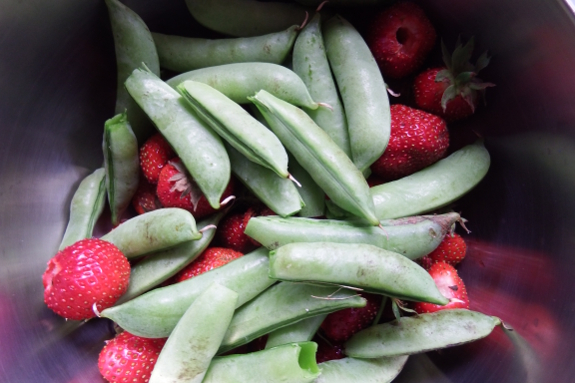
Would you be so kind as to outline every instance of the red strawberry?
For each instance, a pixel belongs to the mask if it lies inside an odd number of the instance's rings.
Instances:
[[[397,78],[402,78],[412,73],[422,65],[427,55],[433,47],[436,39],[435,29],[421,8],[412,2],[399,2],[377,14],[370,23],[366,39],[369,47],[384,77]]]
[[[108,242],[95,238],[78,241],[60,251],[50,260],[42,278],[44,287],[44,299],[47,306],[59,315],[67,319],[82,320],[94,317],[93,304],[100,311],[113,305],[127,289],[130,275],[130,266],[126,258],[116,246]]]
[[[166,341],[166,338],[154,339],[139,337],[124,331],[108,342],[106,344],[99,354],[98,365],[100,372],[105,379],[110,382],[123,382],[144,383],[148,382],[153,369],[160,353]]]
[[[146,179],[153,184],[157,183],[161,170],[168,161],[176,156],[175,152],[161,134],[157,133],[149,138],[142,146],[139,153],[140,161],[140,166]]]
[[[331,360],[343,359],[345,356],[342,343],[336,342],[331,342],[329,343],[324,339],[318,336],[317,336],[312,340],[317,343],[318,347],[316,354],[316,363],[322,363]]]
[[[429,255],[427,255],[420,258],[416,261],[420,266],[426,270],[428,270],[432,267],[431,266],[436,262],[430,258]]]
[[[211,270],[222,266],[244,255],[231,249],[215,247],[212,247],[207,249],[196,259],[189,265],[174,277],[177,282],[181,282],[204,273]]]
[[[450,299],[450,303],[444,306],[422,302],[415,302],[413,308],[418,313],[429,313],[447,309],[462,308],[469,309],[469,301],[464,283],[454,267],[444,262],[437,262],[431,266],[431,267],[428,271],[432,277],[442,295]]]
[[[398,104],[391,106],[391,134],[389,143],[383,155],[371,165],[372,174],[388,181],[406,176],[422,169],[440,160],[446,152],[449,145],[449,133],[445,121],[438,117],[429,113],[402,105]]]
[[[437,248],[427,256],[434,262],[443,261],[453,266],[456,265],[464,259],[467,250],[467,246],[463,238],[458,233],[447,234]]]
[[[136,192],[132,199],[132,205],[138,214],[142,214],[146,212],[158,209],[162,207],[156,195],[156,187],[144,179],[140,179],[140,183]]]
[[[342,342],[347,340],[355,333],[369,326],[373,321],[380,307],[382,299],[381,295],[363,293],[362,295],[367,301],[366,306],[361,308],[351,308],[345,309],[329,314],[320,326],[326,337],[335,342]]]
[[[245,254],[253,250],[256,246],[244,232],[250,218],[256,215],[254,209],[250,208],[243,213],[238,213],[230,215],[223,219],[219,225],[216,233],[215,240],[218,246],[231,249]]]

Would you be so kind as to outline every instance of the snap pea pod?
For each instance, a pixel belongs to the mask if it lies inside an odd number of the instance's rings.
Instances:
[[[125,211],[130,204],[133,196],[137,190],[139,182],[139,167],[138,144],[137,139],[132,130],[127,118],[127,114],[125,112],[110,119],[105,122],[103,143],[102,144],[106,174],[106,186],[111,213],[112,224],[115,226],[120,223],[121,214]]]
[[[303,201],[304,205],[297,215],[304,217],[319,217],[324,215],[325,211],[325,193],[313,179],[309,173],[301,166],[293,156],[289,156],[289,165],[288,169],[292,175],[301,185],[297,190]]]
[[[136,69],[127,80],[125,84],[129,92],[147,114],[181,159],[184,165],[205,196],[211,206],[215,209],[219,209],[221,197],[229,182],[231,173],[229,159],[220,137],[201,121],[199,117],[187,106],[179,93],[153,74],[144,70]]]
[[[349,356],[359,358],[377,358],[391,356],[406,355],[425,352],[466,343],[485,337],[490,334],[495,326],[501,324],[499,318],[464,309],[450,309],[428,314],[421,314],[410,317],[403,317],[399,320],[373,326],[355,334],[345,343],[345,353]]]
[[[152,338],[160,338],[169,336],[179,320],[190,305],[211,283],[217,283],[236,291],[239,295],[236,307],[240,306],[252,299],[274,283],[275,281],[268,277],[269,262],[266,248],[260,248],[223,266],[182,282],[172,285],[152,290],[126,303],[103,310],[101,316],[111,319],[124,329],[135,335]]]
[[[106,0],[114,41],[117,66],[117,90],[115,112],[117,114],[126,111],[132,128],[141,145],[152,133],[154,129],[143,111],[129,94],[123,84],[135,68],[141,67],[143,62],[156,75],[160,74],[159,60],[155,45],[150,32],[143,20],[133,11],[117,0]]]
[[[271,278],[290,281],[301,281],[325,283],[356,287],[369,292],[373,292],[407,300],[429,302],[444,305],[450,301],[439,292],[432,278],[424,269],[414,262],[399,254],[370,245],[323,242],[297,243],[288,244],[270,252],[270,267],[269,274]]]
[[[251,383],[255,382],[276,383],[308,383],[315,382],[320,373],[316,360],[317,343],[312,342],[301,342],[288,344],[257,352],[219,357],[214,358],[202,383]]]
[[[379,220],[374,216],[372,199],[369,193],[369,188],[363,176],[349,158],[313,120],[302,110],[277,98],[263,90],[250,99],[258,108],[265,118],[270,127],[300,164],[305,168],[314,180],[338,206],[358,216],[367,219],[372,225],[379,226]]]
[[[177,86],[179,90],[192,108],[201,116],[206,123],[234,148],[251,161],[273,171],[280,177],[288,178],[289,174],[287,169],[288,159],[287,153],[281,142],[275,135],[240,106],[220,92],[208,85],[199,82],[188,80]]]
[[[197,229],[195,220],[192,214],[183,209],[177,208],[165,208],[148,212],[134,217],[126,221],[105,235],[100,238],[112,243],[117,246],[124,255],[129,259],[175,246],[185,242],[199,239],[203,236]]]
[[[283,31],[259,36],[229,39],[207,39],[176,36],[157,33],[152,34],[158,53],[160,64],[163,68],[178,72],[185,72],[197,69],[235,63],[254,62],[260,62],[282,64],[292,48],[298,32],[298,25],[293,25]]]
[[[265,349],[267,349],[289,343],[297,342],[310,341],[313,337],[328,314],[324,314],[305,319],[287,326],[275,330],[268,334]]]
[[[253,217],[249,221],[244,232],[268,249],[273,250],[289,243],[302,242],[323,242],[360,243],[373,245],[402,255],[413,260],[429,254],[439,245],[445,235],[460,218],[459,214],[453,212],[440,215],[417,216],[402,219],[382,221],[383,229],[362,223],[346,221],[323,219],[314,219],[294,217],[285,218],[270,216]]]
[[[179,383],[201,383],[205,375],[232,318],[238,297],[236,292],[218,284],[212,284],[203,292],[197,298],[188,308],[168,338],[159,356],[151,374],[149,383]]]
[[[277,2],[261,2],[254,0],[205,0],[201,1],[191,0],[186,0],[187,7],[194,18],[202,25],[212,30],[234,36],[246,37],[255,36],[276,32],[295,24],[301,24],[306,17],[306,9],[301,5]]]
[[[289,103],[311,109],[318,109],[318,104],[312,98],[303,82],[296,73],[285,67],[275,64],[250,62],[252,63],[240,63],[223,65],[186,72],[167,80],[168,84],[175,88],[183,82],[190,80],[204,83],[219,91],[237,103],[244,104],[249,102],[248,98],[262,89]]]
[[[365,41],[356,29],[339,14],[325,22],[323,29],[323,33],[328,60],[335,77],[342,99],[346,113],[352,158],[356,166],[362,171],[367,169],[384,151],[389,141],[391,124],[389,101],[385,84],[378,66]]]
[[[321,363],[317,366],[321,369],[321,373],[315,383],[356,383],[361,376],[361,383],[388,383],[393,381],[399,374],[402,370],[409,356],[396,356],[398,357],[366,359],[358,359],[349,357],[337,360],[332,360]]]
[[[219,352],[222,353],[249,342],[276,329],[292,324],[307,318],[336,311],[341,309],[355,307],[364,307],[367,301],[354,291],[331,286],[323,286],[301,283],[282,282],[267,289],[261,294],[237,310],[222,341]]]
[[[89,238],[92,236],[94,225],[104,209],[106,192],[105,181],[105,169],[99,168],[82,180],[72,199],[70,207],[70,218],[58,250],[63,250],[63,249],[82,239]]]

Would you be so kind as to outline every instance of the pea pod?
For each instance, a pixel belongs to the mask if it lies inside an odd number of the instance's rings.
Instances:
[[[250,99],[258,108],[265,118],[270,127],[296,159],[308,172],[314,180],[338,206],[358,216],[366,219],[373,225],[379,225],[379,221],[375,216],[373,210],[373,202],[369,194],[369,188],[363,176],[347,156],[315,122],[304,112],[300,109],[275,97],[263,89]]]
[[[399,320],[370,327],[355,334],[345,343],[345,353],[349,356],[359,358],[376,358],[421,353],[470,342],[484,337],[490,334],[495,326],[502,324],[498,318],[465,309],[450,309],[428,314],[422,314],[410,317],[403,317]]]
[[[229,159],[222,142],[218,135],[202,122],[198,116],[182,100],[180,94],[153,74],[147,71],[136,69],[127,80],[125,84],[129,92],[147,114],[181,159],[183,163],[205,196],[211,206],[215,209],[219,209],[221,197],[229,182],[231,173]]]
[[[105,184],[105,169],[99,168],[82,180],[72,199],[70,207],[70,217],[62,240],[59,249],[62,250],[66,247],[82,239],[89,238],[92,236],[94,225],[104,209],[106,191]]]
[[[134,217],[126,221],[100,238],[116,245],[128,259],[165,249],[178,245],[185,242],[199,239],[203,236],[197,229],[195,220],[192,214],[183,209],[177,208],[165,208],[148,212]]]
[[[361,376],[361,383],[388,383],[393,381],[402,370],[408,358],[407,356],[396,356],[398,357],[366,359],[358,359],[349,357],[341,359],[324,362],[318,365],[322,372],[315,383],[356,383],[359,376]]]
[[[307,318],[351,307],[364,307],[366,303],[365,299],[357,295],[355,291],[329,286],[322,286],[299,283],[282,282],[269,288],[257,297],[240,308],[236,311],[222,342],[219,352],[222,353],[249,342],[276,329],[292,324]]]
[[[289,156],[289,167],[288,169],[292,175],[301,185],[297,190],[303,201],[304,205],[297,215],[304,217],[319,217],[324,215],[325,211],[325,193],[313,179],[309,173],[301,166],[293,156]]]
[[[324,314],[308,318],[284,327],[280,328],[269,333],[267,339],[265,347],[267,349],[289,343],[297,342],[310,341],[313,337],[328,314]]]
[[[112,225],[118,225],[122,214],[130,204],[133,196],[137,190],[139,182],[139,168],[138,145],[137,139],[132,130],[127,118],[127,114],[124,112],[106,121],[104,129],[104,136],[102,145],[103,149],[106,174],[106,185],[111,213]]]
[[[268,277],[269,262],[266,248],[261,248],[221,267],[179,283],[150,291],[126,303],[103,310],[101,316],[111,319],[124,329],[135,335],[152,338],[160,338],[169,336],[179,320],[190,305],[210,284],[217,283],[236,291],[239,295],[236,307],[239,307],[259,294],[275,282]]]
[[[297,243],[288,244],[270,252],[270,267],[269,274],[271,278],[289,281],[301,281],[325,283],[356,287],[367,291],[407,300],[428,302],[444,305],[450,302],[439,291],[430,275],[421,267],[414,262],[396,253],[365,244],[352,244],[325,242]]]

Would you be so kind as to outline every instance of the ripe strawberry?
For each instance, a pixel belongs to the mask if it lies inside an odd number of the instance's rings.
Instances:
[[[228,248],[245,254],[253,250],[256,246],[244,232],[250,218],[256,215],[254,208],[248,208],[246,212],[233,214],[225,217],[219,225],[215,237],[215,242],[221,247]]]
[[[175,153],[169,144],[159,132],[149,138],[142,146],[139,153],[140,162],[140,166],[145,177],[150,183],[155,184],[157,183],[161,170],[168,161],[176,156]]]
[[[345,356],[342,343],[338,342],[328,342],[324,339],[318,336],[317,336],[312,340],[317,343],[318,347],[316,354],[316,363],[322,363],[331,360],[343,359]]]
[[[384,77],[397,78],[402,78],[412,73],[420,67],[435,44],[436,34],[435,29],[421,8],[412,2],[398,2],[375,16],[370,23],[366,39],[369,47]]]
[[[176,282],[181,282],[204,273],[211,270],[222,266],[244,255],[239,252],[230,249],[217,247],[212,247],[207,249],[196,259],[189,265],[174,277]]]
[[[139,337],[124,331],[111,340],[106,342],[106,344],[99,354],[98,365],[101,375],[108,381],[113,383],[120,382],[147,383],[149,379],[158,357],[166,341],[166,338],[154,339]]]
[[[457,273],[456,269],[452,266],[444,262],[440,261],[432,265],[428,272],[432,277],[442,295],[450,299],[450,303],[444,306],[423,302],[415,302],[413,308],[418,313],[429,313],[447,309],[462,308],[469,309],[469,301],[464,283]]]
[[[116,246],[108,242],[95,238],[78,241],[60,251],[50,260],[42,278],[44,287],[44,299],[47,306],[59,315],[67,319],[82,320],[94,317],[93,304],[100,311],[113,305],[127,289],[130,275],[130,266],[126,258]]]
[[[136,192],[132,199],[132,205],[137,213],[140,214],[158,209],[162,207],[156,195],[156,187],[152,184],[148,182],[144,179],[140,179],[140,183]]]
[[[467,250],[467,246],[463,238],[458,233],[453,233],[451,234],[447,234],[437,248],[427,256],[434,262],[442,261],[454,266],[463,260]]]
[[[446,152],[449,145],[449,133],[445,121],[435,115],[399,104],[391,105],[391,134],[389,143],[383,155],[371,165],[371,169],[374,175],[388,181],[406,176],[424,168],[440,160]]]
[[[347,340],[355,333],[369,326],[373,321],[380,307],[382,299],[381,295],[363,293],[362,295],[367,301],[366,306],[361,308],[351,308],[345,309],[329,314],[321,324],[321,328],[326,337],[335,342],[342,342]]]

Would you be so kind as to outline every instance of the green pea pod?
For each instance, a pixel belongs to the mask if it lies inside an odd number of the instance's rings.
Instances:
[[[292,25],[302,23],[306,17],[306,9],[300,5],[276,2],[261,2],[254,0],[186,0],[187,7],[194,18],[202,25],[212,30],[230,35],[243,37],[256,36],[280,31]]]
[[[345,353],[349,356],[359,358],[376,358],[421,353],[466,343],[485,337],[490,334],[495,326],[502,324],[498,318],[465,309],[450,309],[428,314],[421,314],[410,317],[402,317],[399,321],[395,321],[373,326],[355,334],[345,343]]]
[[[211,206],[215,209],[219,209],[221,197],[229,182],[231,173],[229,159],[220,137],[201,121],[192,109],[187,106],[180,94],[152,73],[137,68],[127,80],[125,84],[129,92],[155,124],[161,133],[181,159],[184,165],[205,196]]]
[[[106,121],[104,129],[104,136],[102,145],[103,149],[106,174],[106,185],[111,214],[112,223],[114,226],[118,225],[122,214],[130,204],[133,197],[138,188],[139,180],[139,167],[138,144],[137,139],[132,130],[127,118],[127,114],[124,112]]]
[[[360,243],[373,245],[402,255],[413,260],[429,254],[439,245],[445,235],[460,218],[458,213],[448,213],[440,215],[418,216],[394,220],[381,221],[383,229],[362,223],[336,220],[300,218],[296,217],[284,218],[269,216],[254,217],[250,219],[245,229],[245,233],[267,248],[273,250],[289,243],[302,242],[323,242]]]
[[[276,329],[292,324],[307,318],[336,311],[346,308],[365,306],[366,300],[360,296],[354,291],[331,286],[322,286],[300,283],[283,282],[269,288],[257,297],[238,309],[235,313],[220,347],[219,354],[249,342]]]
[[[126,221],[100,238],[116,245],[125,256],[129,259],[172,247],[188,241],[200,239],[203,235],[197,229],[195,220],[192,214],[183,209],[177,208],[165,208],[148,212],[134,217]]]
[[[399,357],[367,359],[346,358],[324,362],[318,365],[321,370],[321,374],[314,383],[356,383],[361,376],[361,383],[388,383],[393,381],[402,370],[409,356],[397,356]]]
[[[164,68],[177,72],[185,72],[197,69],[218,66],[226,64],[252,62],[258,62],[282,64],[292,48],[298,32],[298,26],[293,25],[285,30],[260,36],[230,39],[212,39],[194,38],[152,33],[153,38],[157,48],[160,64]]]
[[[80,240],[92,237],[94,225],[104,209],[106,192],[105,181],[105,169],[99,168],[82,180],[72,199],[70,207],[70,217],[62,240],[59,249],[62,250],[67,247]]]
[[[283,145],[275,135],[240,106],[218,91],[208,85],[190,80],[178,85],[179,90],[192,107],[204,120],[212,128],[226,141],[248,159],[255,163],[272,170],[281,177],[288,178],[289,174],[287,169],[288,157]]]
[[[335,77],[343,102],[347,118],[348,128],[352,158],[356,166],[362,171],[366,169],[381,156],[387,146],[390,135],[391,122],[389,101],[385,84],[378,66],[367,45],[357,30],[346,20],[338,15],[325,22],[323,29],[324,38],[328,59]]]
[[[399,254],[370,245],[323,242],[297,243],[288,244],[270,252],[270,267],[269,274],[271,278],[288,281],[303,281],[336,284],[353,287],[406,300],[428,302],[444,305],[450,301],[439,292],[432,278],[424,269],[414,262]]]
[[[310,341],[313,337],[328,314],[324,314],[305,319],[287,326],[280,328],[269,333],[267,339],[265,347],[267,349],[289,343],[298,342]]]
[[[159,60],[155,45],[150,32],[143,20],[133,11],[117,0],[106,0],[114,39],[117,68],[117,90],[115,114],[127,112],[130,124],[141,145],[151,135],[154,129],[152,125],[142,110],[129,94],[123,85],[134,69],[141,67],[143,62],[155,74],[159,76],[160,72]]]
[[[307,87],[313,99],[318,100],[331,106],[331,110],[326,108],[319,108],[307,112],[317,125],[324,129],[336,144],[351,158],[349,137],[345,113],[332,74],[326,54],[321,29],[321,16],[318,12],[299,34],[296,40],[293,51],[293,69],[301,78]]]
[[[112,320],[125,330],[142,337],[157,338],[168,337],[183,314],[196,298],[212,283],[217,283],[236,291],[239,295],[236,307],[240,306],[252,299],[274,283],[268,276],[269,263],[267,249],[261,248],[223,266],[182,282],[172,285],[152,290],[126,303],[103,310],[100,315]]]
[[[299,212],[305,204],[295,185],[291,180],[280,177],[272,171],[249,160],[230,145],[225,145],[231,161],[232,171],[237,178],[262,202],[269,208],[277,214],[284,217],[293,215]]]
[[[157,360],[150,377],[149,383],[163,383],[167,382],[180,383],[201,383],[210,365],[211,360],[215,355],[233,315],[238,297],[236,292],[218,284],[212,284],[203,292],[197,298],[188,308],[168,338]]]
[[[292,175],[301,185],[297,190],[303,201],[304,205],[297,215],[305,217],[319,217],[324,215],[325,211],[325,193],[313,179],[309,173],[301,166],[293,156],[289,156],[289,167],[288,169]]]
[[[248,97],[263,89],[283,100],[292,104],[312,109],[317,109],[319,105],[313,100],[304,83],[296,73],[285,67],[275,64],[250,62],[252,63],[240,63],[223,65],[190,71],[171,78],[166,83],[175,88],[180,84],[189,80],[200,82],[208,85],[219,91],[236,103],[244,104],[249,102]]]
[[[288,344],[257,352],[219,357],[214,358],[202,383],[251,383],[255,382],[276,383],[308,383],[315,382],[320,373],[316,360],[317,343],[312,342],[301,342]]]
[[[379,225],[379,221],[375,216],[373,210],[373,202],[369,193],[369,188],[363,176],[349,158],[313,120],[302,110],[277,98],[263,90],[250,99],[258,108],[265,118],[270,127],[296,159],[308,172],[314,180],[338,206],[358,216],[366,219],[373,225]]]

